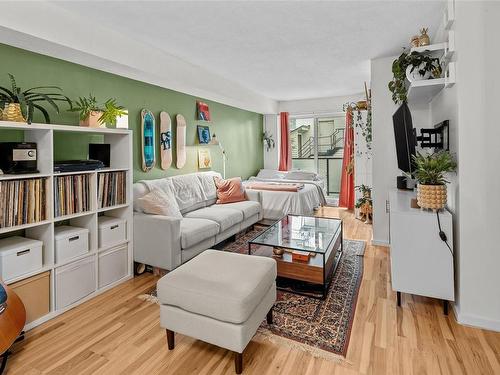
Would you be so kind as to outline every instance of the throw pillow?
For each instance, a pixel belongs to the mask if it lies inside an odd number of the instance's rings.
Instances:
[[[143,211],[148,214],[160,215],[173,217],[182,218],[182,214],[181,213],[177,202],[174,196],[171,192],[167,192],[159,189],[155,189],[142,197],[138,199],[138,201]]]
[[[245,193],[242,183],[241,178],[237,177],[226,180],[216,177],[214,179],[217,190],[217,199],[216,203],[219,204],[232,203],[246,200]]]

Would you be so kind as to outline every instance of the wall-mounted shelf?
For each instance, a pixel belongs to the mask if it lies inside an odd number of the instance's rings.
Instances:
[[[50,309],[49,313],[28,324],[24,329],[30,329],[95,296],[115,285],[133,277],[133,243],[132,180],[132,131],[127,129],[88,128],[77,126],[11,122],[5,121],[0,121],[0,131],[13,130],[22,134],[21,139],[25,141],[36,142],[38,151],[37,167],[40,173],[36,173],[13,175],[0,175],[0,182],[6,182],[10,180],[46,178],[48,181],[45,201],[47,212],[46,220],[27,224],[0,228],[0,233],[3,237],[15,234],[19,235],[18,231],[24,231],[23,236],[39,240],[43,242],[42,252],[43,258],[42,268],[6,281],[7,285],[18,282],[50,270]],[[58,149],[54,134],[66,133],[78,138],[85,134],[97,134],[102,136],[102,141],[110,145],[110,167],[101,170],[60,173],[53,173],[55,149]],[[106,272],[103,267],[110,267],[110,261],[105,264],[100,261],[98,250],[98,218],[105,210],[107,215],[126,220],[126,239],[120,244],[125,247],[123,260],[121,266],[127,261],[127,274],[118,281],[103,286],[98,273]],[[63,308],[57,308],[56,283],[55,273],[62,268],[87,258],[92,260],[95,265],[95,290],[90,294]],[[89,193],[90,205],[90,210],[58,217],[54,216],[54,206],[55,198],[54,183],[59,176],[90,175]],[[55,263],[55,239],[54,228],[66,221],[70,225],[89,229],[89,252],[78,257]],[[97,208],[97,184],[98,176],[105,172],[123,172],[125,176],[125,203],[102,209]],[[100,248],[99,252],[105,252],[116,245]],[[12,136],[15,141],[19,141],[19,134]]]
[[[453,86],[455,82],[455,65],[452,61],[452,63],[448,64],[447,68],[445,72],[445,77],[436,79],[422,80],[409,83],[407,96],[408,102],[413,103],[419,103],[423,102],[428,103],[444,88]]]

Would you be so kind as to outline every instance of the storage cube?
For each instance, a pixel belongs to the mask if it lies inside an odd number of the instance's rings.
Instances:
[[[103,248],[112,246],[124,241],[126,238],[126,221],[122,219],[112,217],[104,216],[98,216],[98,238],[99,248]]]
[[[55,227],[54,231],[55,235],[55,254],[56,262],[60,263],[65,260],[87,253],[89,250],[89,229],[64,225],[63,225]]]
[[[42,268],[43,264],[42,249],[43,245],[42,241],[16,236],[0,239],[0,278],[5,281]]]
[[[55,270],[56,304],[56,308],[60,309],[72,304],[94,292],[96,289],[95,256],[89,256],[89,257],[70,263]]]
[[[40,318],[49,313],[50,309],[50,271],[48,271],[9,285],[9,286],[19,297],[25,306],[26,312],[26,323],[32,322]]]
[[[99,254],[99,271],[98,275],[99,285],[99,289],[115,282],[128,275],[128,245],[126,244],[108,250]]]

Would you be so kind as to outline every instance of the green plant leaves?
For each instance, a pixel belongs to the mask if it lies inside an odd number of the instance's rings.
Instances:
[[[447,151],[440,151],[432,154],[423,154],[419,152],[413,156],[413,160],[415,168],[413,175],[421,185],[442,185],[450,182],[445,179],[445,174],[456,170],[457,164],[451,154]]]

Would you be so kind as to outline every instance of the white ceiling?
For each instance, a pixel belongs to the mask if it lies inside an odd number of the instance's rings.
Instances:
[[[101,1],[85,2],[73,1],[56,4],[66,10],[77,13],[84,20],[92,19],[152,48],[157,48],[234,82],[260,95],[280,101],[344,95],[360,92],[364,81],[369,81],[369,59],[397,54],[408,42],[410,36],[417,33],[420,26],[430,26],[431,37],[441,20],[444,3],[433,1],[384,1],[314,2],[310,1],[294,2],[190,2],[186,1],[162,2],[129,1],[125,2]],[[110,43],[103,34],[102,43]]]

